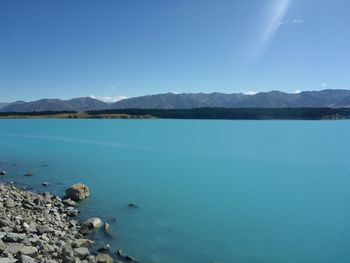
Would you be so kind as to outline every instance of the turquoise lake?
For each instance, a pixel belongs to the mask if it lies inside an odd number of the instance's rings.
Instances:
[[[113,234],[113,239],[99,233],[94,234],[98,244],[106,241],[114,249],[121,249],[143,262],[152,263],[160,262],[173,263],[183,262],[270,263],[350,262],[350,121],[239,121],[199,120],[0,120],[0,169],[8,172],[0,181],[12,180],[38,191],[49,191],[62,196],[66,187],[73,183],[82,182],[89,186],[92,197],[81,203],[81,220],[91,216],[98,216],[110,223]],[[132,210],[126,206],[133,202],[140,207]],[[44,181],[50,181],[50,186],[45,188],[40,185]],[[33,178],[23,176],[28,171],[34,172]]]

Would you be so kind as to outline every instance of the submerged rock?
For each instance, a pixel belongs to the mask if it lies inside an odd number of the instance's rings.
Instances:
[[[6,173],[5,171],[0,171],[0,175],[2,176],[7,174]]]
[[[103,245],[102,247],[98,248],[98,250],[96,251],[101,252],[109,252],[110,250],[110,245],[108,244]]]
[[[42,186],[49,186],[49,182],[45,181],[42,183]]]
[[[66,197],[71,199],[75,201],[80,201],[86,198],[90,195],[89,189],[86,185],[79,183],[78,184],[74,184],[67,188],[65,192],[66,193]]]
[[[121,250],[120,249],[116,251],[116,255],[120,257],[121,258],[122,258],[126,261],[136,262],[138,261],[134,258],[126,254]]]
[[[33,173],[32,172],[28,172],[24,175],[28,177],[30,176],[33,176]]]
[[[138,205],[137,205],[133,203],[129,203],[128,206],[130,208],[138,208]]]
[[[110,231],[110,225],[106,222],[105,221],[103,228],[105,233],[111,237],[112,235]]]

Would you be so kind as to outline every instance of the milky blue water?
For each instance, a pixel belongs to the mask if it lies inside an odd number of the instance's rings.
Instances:
[[[90,187],[91,197],[81,204],[81,218],[99,216],[111,223],[113,239],[97,232],[94,236],[99,242],[108,242],[115,249],[120,248],[143,262],[165,262],[170,263],[185,262],[246,262],[253,263],[296,262],[300,263],[319,262],[350,262],[350,121],[233,121],[153,120],[0,120],[0,168],[9,173],[0,180],[12,180],[32,187],[38,191],[49,191],[61,195],[70,183],[83,182]],[[140,205],[137,209],[126,208],[130,202]],[[50,186],[45,188],[40,185],[42,181],[50,181]],[[23,176],[28,171],[34,172],[33,178]]]

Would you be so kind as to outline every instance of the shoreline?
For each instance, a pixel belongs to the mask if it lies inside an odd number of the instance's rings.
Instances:
[[[17,114],[1,115],[0,113],[0,119],[157,119],[157,118],[150,115],[139,115],[117,114],[107,114],[93,115],[89,115],[85,113],[76,113],[68,114],[65,113],[61,114],[51,114],[35,115]]]
[[[308,108],[203,108],[181,109],[127,109],[101,110],[78,112],[47,111],[27,112],[0,112],[0,119],[51,119],[184,119],[219,120],[335,120],[350,119],[350,108],[324,108],[310,107]]]
[[[107,222],[103,223],[101,219],[95,217],[82,222],[75,219],[79,212],[78,208],[79,204],[67,197],[62,198],[51,194],[47,192],[41,193],[36,193],[17,186],[13,183],[6,183],[0,182],[0,263],[7,263],[17,262],[30,263],[40,262],[53,263],[57,262],[77,263],[82,262],[87,263],[94,262],[109,263],[114,262],[121,263],[126,261],[131,262],[136,262],[135,259],[125,254],[120,250],[113,251],[108,244],[105,244],[95,251],[91,248],[95,241],[89,239],[89,233],[93,231],[104,231],[107,233],[109,224]]]

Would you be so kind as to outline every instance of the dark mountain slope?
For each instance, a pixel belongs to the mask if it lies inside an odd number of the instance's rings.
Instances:
[[[212,94],[196,93],[188,93],[178,94],[170,93],[137,97],[132,98],[119,101],[111,105],[110,109],[140,108],[147,109],[185,109],[207,107],[240,108],[252,107],[273,108],[296,107],[346,107],[350,106],[350,90],[324,90],[322,91],[309,91],[293,94],[286,93],[278,91],[264,92],[258,93],[254,95],[246,95],[241,93],[235,94],[211,93]]]
[[[27,102],[19,101],[11,103],[0,110],[2,112],[21,112],[44,111],[76,111],[80,112],[90,110],[106,109],[109,104],[103,102],[92,98],[86,97],[81,98],[77,98],[69,100],[49,99],[43,99],[31,102]]]

